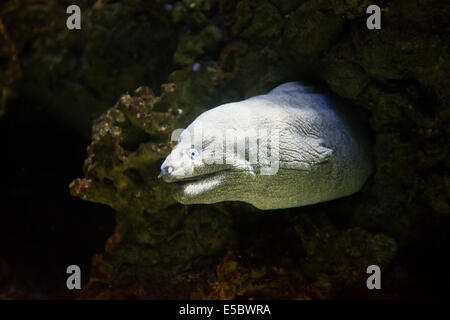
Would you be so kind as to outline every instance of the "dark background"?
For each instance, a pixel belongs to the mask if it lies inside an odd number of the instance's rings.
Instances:
[[[72,180],[82,174],[82,166],[88,141],[62,127],[55,125],[57,121],[43,111],[29,112],[38,109],[20,105],[18,100],[15,108],[10,110],[5,117],[0,118],[1,181],[0,186],[0,298],[11,298],[41,299],[50,298],[72,298],[78,294],[77,290],[66,290],[67,266],[74,264],[81,268],[83,286],[89,278],[92,254],[103,252],[106,239],[111,235],[114,227],[114,211],[109,207],[81,200],[70,195],[69,185]]]

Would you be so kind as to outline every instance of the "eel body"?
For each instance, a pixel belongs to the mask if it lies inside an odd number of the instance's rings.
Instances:
[[[260,209],[276,209],[303,206],[331,200],[350,195],[360,190],[371,173],[372,167],[370,147],[365,129],[365,119],[355,114],[357,110],[344,105],[328,93],[293,81],[278,86],[267,94],[253,97],[242,101],[220,105],[201,114],[179,135],[178,143],[162,164],[160,177],[173,186],[174,199],[183,204],[214,203],[224,201],[241,201],[249,203]]]

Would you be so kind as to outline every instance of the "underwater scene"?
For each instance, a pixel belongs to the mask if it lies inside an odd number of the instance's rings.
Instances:
[[[438,299],[449,296],[450,203],[450,0],[5,0],[0,3],[0,300],[344,300]]]

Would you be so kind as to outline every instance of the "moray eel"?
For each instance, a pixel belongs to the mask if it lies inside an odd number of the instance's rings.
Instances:
[[[173,186],[173,197],[182,204],[208,204],[225,201],[242,201],[264,210],[303,206],[331,200],[350,195],[361,189],[372,170],[371,154],[363,117],[355,115],[359,109],[346,106],[326,92],[293,81],[278,86],[267,94],[253,97],[242,101],[220,105],[201,114],[179,135],[177,144],[161,166],[160,178]]]

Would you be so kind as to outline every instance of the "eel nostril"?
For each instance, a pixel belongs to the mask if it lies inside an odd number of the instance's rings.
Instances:
[[[161,167],[161,171],[159,175],[158,174],[158,178],[162,178],[162,177],[170,175],[173,171],[175,169],[171,166],[166,166],[162,168]]]
[[[174,170],[172,166],[167,166],[163,168],[163,174],[171,174],[173,171]]]

